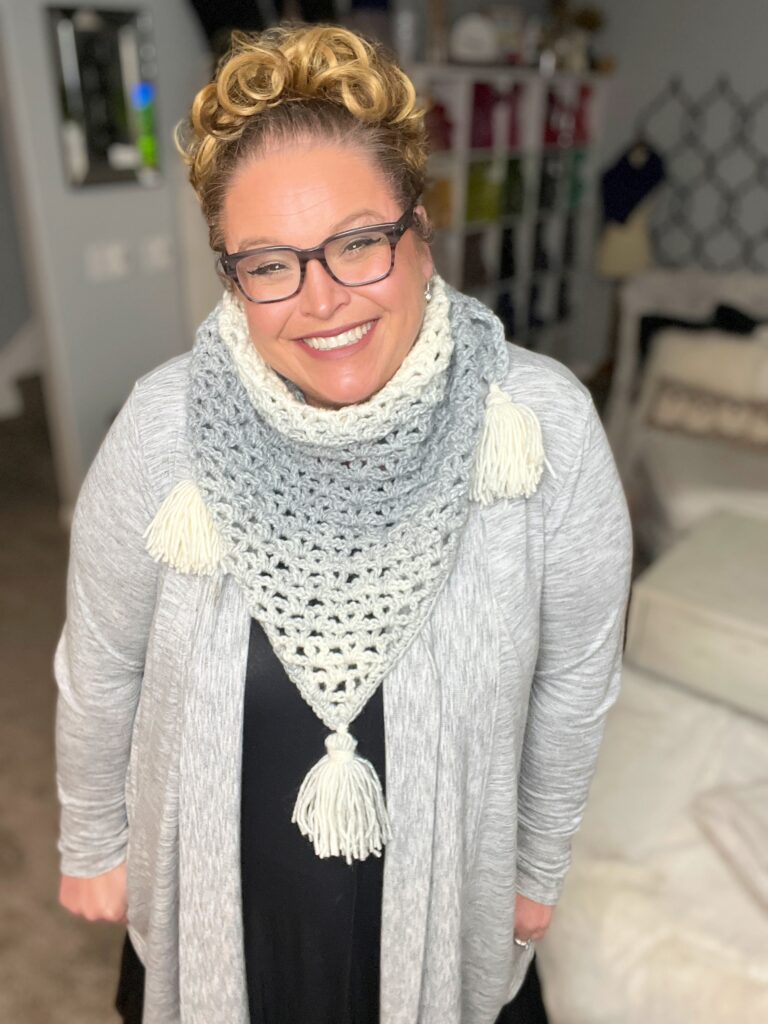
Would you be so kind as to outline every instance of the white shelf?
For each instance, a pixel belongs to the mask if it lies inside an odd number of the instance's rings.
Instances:
[[[435,188],[426,203],[438,225],[434,247],[440,273],[455,287],[477,295],[492,306],[508,295],[514,305],[515,323],[506,325],[518,342],[530,342],[566,361],[578,362],[578,352],[571,351],[571,339],[578,335],[581,310],[579,281],[593,264],[597,206],[596,193],[595,141],[599,138],[608,79],[604,76],[557,73],[547,77],[530,68],[422,64],[409,69],[421,100],[442,105],[452,145],[430,156],[429,177]],[[544,143],[548,118],[552,131],[559,124],[569,145]],[[586,95],[586,103],[581,102],[579,132],[588,135],[590,142],[573,142],[576,123],[569,115]],[[477,272],[478,261],[488,283],[473,286],[465,277],[465,267]],[[563,286],[567,289],[567,318],[558,320]],[[537,270],[536,255],[542,248],[551,266]],[[475,93],[476,84],[494,88],[496,100],[488,100],[490,89]],[[502,277],[503,258],[508,268],[514,266],[514,277]],[[502,255],[511,237],[513,261]],[[538,315],[547,323],[542,327],[528,326]],[[501,213],[514,195],[515,212]],[[562,260],[566,246],[573,256],[566,265]],[[481,135],[488,144],[479,147],[472,142]],[[510,131],[518,143],[510,146]],[[476,110],[476,95],[483,101]]]

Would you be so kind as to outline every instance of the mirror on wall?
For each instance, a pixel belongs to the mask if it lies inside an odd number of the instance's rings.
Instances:
[[[147,12],[107,10],[85,7],[50,7],[48,16],[55,53],[59,99],[60,129],[64,168],[68,183],[76,187],[125,182],[153,185],[159,178],[156,102],[156,55],[151,32],[151,20]]]

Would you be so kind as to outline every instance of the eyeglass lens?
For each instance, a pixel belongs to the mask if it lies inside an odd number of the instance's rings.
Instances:
[[[361,231],[353,235],[330,240],[324,250],[326,262],[330,270],[340,283],[351,286],[361,285],[379,280],[389,274],[393,260],[393,252],[388,235],[378,231]],[[238,279],[245,293],[254,301],[274,301],[291,296],[298,290],[301,278],[300,260],[292,250],[272,249],[245,257],[237,262]]]

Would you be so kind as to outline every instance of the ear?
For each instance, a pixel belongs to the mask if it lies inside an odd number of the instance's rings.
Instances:
[[[432,277],[435,269],[430,246],[429,241],[422,238],[417,235],[417,245],[425,281]],[[422,227],[422,232],[427,235],[427,239],[431,239],[432,231],[428,214],[424,206],[420,205],[414,208],[414,213]]]

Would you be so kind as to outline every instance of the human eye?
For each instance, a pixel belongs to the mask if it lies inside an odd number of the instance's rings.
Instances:
[[[352,256],[361,255],[385,241],[384,235],[379,232],[371,232],[350,237],[344,240],[341,251],[342,255],[347,256]]]
[[[266,278],[279,276],[289,272],[291,268],[286,261],[272,257],[270,258],[265,257],[257,259],[253,259],[247,262],[244,268],[248,276]]]

